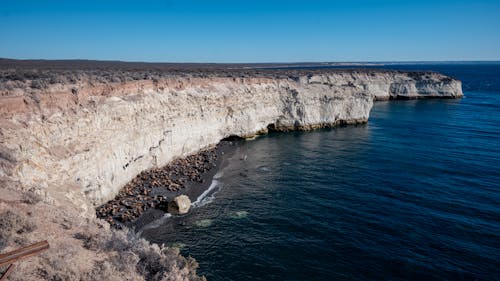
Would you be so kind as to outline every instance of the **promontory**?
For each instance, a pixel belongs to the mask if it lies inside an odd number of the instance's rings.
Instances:
[[[196,273],[196,263],[193,259],[182,257],[176,249],[149,243],[129,230],[112,229],[107,222],[96,218],[95,208],[116,196],[122,187],[142,171],[163,166],[175,159],[182,158],[214,145],[230,136],[249,137],[270,131],[306,130],[368,122],[373,102],[379,100],[429,98],[458,98],[462,96],[461,81],[433,72],[410,72],[372,69],[304,68],[268,67],[261,65],[160,64],[78,61],[28,61],[0,60],[0,252],[9,251],[42,240],[48,240],[51,249],[18,265],[9,280],[202,280]]]

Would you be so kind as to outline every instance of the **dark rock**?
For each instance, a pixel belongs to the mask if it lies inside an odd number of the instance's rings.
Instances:
[[[217,156],[216,149],[212,149],[188,156],[183,159],[178,159],[161,168],[156,168],[142,172],[128,183],[123,188],[114,199],[96,209],[96,214],[99,218],[103,218],[110,223],[112,227],[119,228],[123,227],[122,223],[128,223],[133,221],[150,208],[154,208],[166,211],[168,210],[168,204],[166,198],[162,195],[156,195],[152,196],[152,192],[157,192],[152,188],[162,188],[169,192],[177,192],[186,186],[187,182],[195,182],[204,183],[203,175],[216,165]]]

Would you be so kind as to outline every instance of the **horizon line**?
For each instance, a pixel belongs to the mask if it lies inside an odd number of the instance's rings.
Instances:
[[[211,62],[189,61],[152,61],[130,60],[116,60],[76,58],[49,59],[41,58],[21,58],[23,59],[14,58],[0,57],[0,60],[9,61],[21,61],[25,62],[34,61],[51,61],[68,62],[75,61],[98,62],[108,62],[131,63],[158,64],[232,64],[236,65],[241,64],[277,64],[281,65],[286,64],[387,64],[410,63],[415,63],[419,64],[424,63],[500,63],[500,59],[484,60],[392,60],[357,61],[356,60],[350,61],[290,61],[286,62],[282,61],[254,62]]]

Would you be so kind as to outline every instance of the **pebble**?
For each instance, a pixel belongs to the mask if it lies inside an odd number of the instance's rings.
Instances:
[[[104,219],[110,223],[114,228],[121,228],[123,224],[131,222],[138,218],[143,212],[150,208],[160,208],[168,202],[163,195],[150,195],[154,188],[162,188],[170,192],[176,192],[184,188],[188,182],[195,182],[204,183],[202,175],[216,166],[217,155],[216,148],[203,151],[185,158],[175,160],[162,168],[155,168],[147,171],[143,171],[126,185],[122,189],[114,199],[100,206],[96,210],[97,217]]]

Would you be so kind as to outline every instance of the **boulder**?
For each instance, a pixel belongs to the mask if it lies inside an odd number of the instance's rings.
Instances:
[[[172,214],[184,214],[188,213],[189,210],[191,205],[191,202],[188,196],[184,195],[182,195],[175,197],[172,201],[168,203],[168,212]]]

